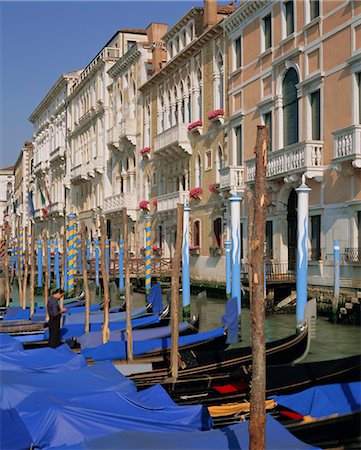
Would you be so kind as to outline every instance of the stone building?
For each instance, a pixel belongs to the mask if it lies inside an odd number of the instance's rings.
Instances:
[[[3,234],[4,224],[5,220],[9,220],[9,213],[14,212],[9,208],[8,199],[8,194],[9,188],[13,185],[14,181],[14,165],[9,167],[1,168],[0,171],[0,239],[4,237]]]
[[[309,284],[321,286],[333,286],[333,253],[334,239],[339,241],[342,254],[341,285],[347,287],[361,287],[360,249],[361,245],[361,159],[360,136],[361,6],[359,2],[325,1],[299,2],[295,1],[271,2],[264,0],[257,0],[252,2],[244,2],[223,24],[228,41],[227,47],[229,78],[229,115],[226,125],[230,163],[246,173],[244,188],[252,189],[255,176],[254,148],[256,140],[256,124],[265,124],[269,126],[270,140],[267,174],[268,186],[268,212],[266,232],[267,253],[274,265],[285,264],[290,270],[295,268],[297,228],[297,196],[294,189],[299,186],[302,173],[306,175],[307,183],[311,189],[309,215]],[[246,229],[249,194],[244,194],[242,217],[243,229]]]

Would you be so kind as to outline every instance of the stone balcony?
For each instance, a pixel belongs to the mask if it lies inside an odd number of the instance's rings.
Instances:
[[[273,180],[282,179],[285,181],[295,181],[293,176],[305,174],[307,178],[314,178],[318,181],[321,181],[323,174],[323,141],[303,141],[291,145],[283,149],[274,151],[268,153],[267,174],[267,180]],[[247,175],[246,182],[254,182],[255,178],[255,159],[246,161]]]
[[[361,125],[354,125],[349,127],[342,129],[333,132],[334,138],[334,154],[333,161],[337,163],[350,162],[354,168],[361,168]]]
[[[135,146],[136,144],[136,120],[135,118],[133,119],[127,119],[119,124],[119,139],[128,141],[131,145]]]
[[[35,208],[34,214],[34,218],[37,219],[41,219],[43,216],[42,208],[37,208],[36,210]]]
[[[48,206],[48,213],[54,215],[63,215],[64,213],[64,202],[60,201],[59,202],[55,202]]]
[[[181,123],[176,125],[157,135],[154,140],[154,156],[162,158],[163,157],[183,157],[192,154],[192,148],[188,136],[187,124]]]
[[[71,169],[70,179],[73,184],[77,184],[87,180],[88,178],[87,169],[87,165],[85,164],[80,164]]]
[[[127,208],[127,212],[133,210],[134,212],[137,208],[137,191],[131,191],[133,192],[121,193],[112,195],[104,199],[103,210],[104,214],[119,213],[123,208]]]
[[[65,148],[61,146],[59,146],[50,152],[50,162],[54,162],[59,159],[60,160],[64,160],[65,156]]]
[[[48,161],[41,160],[43,161],[38,161],[34,166],[33,170],[35,175],[41,173],[45,173],[49,166],[49,161],[47,160]]]
[[[178,203],[180,203],[185,204],[188,200],[189,196],[189,192],[187,191],[177,191],[175,192],[174,192],[158,196],[157,197],[157,211],[158,213],[172,210],[176,210]]]
[[[227,167],[223,167],[220,171],[220,185],[219,189],[222,191],[230,191],[231,194],[239,194],[237,195],[243,194],[245,190],[244,173],[244,166],[229,166]]]
[[[119,138],[115,127],[113,127],[107,130],[107,137],[106,142],[109,147],[113,147],[117,149],[119,148]]]

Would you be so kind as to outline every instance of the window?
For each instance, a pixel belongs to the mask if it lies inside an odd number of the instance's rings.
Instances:
[[[214,247],[219,248],[222,246],[222,219],[220,218],[218,218],[214,220],[213,225],[213,237]]]
[[[242,63],[242,56],[241,37],[240,37],[235,40],[235,62],[236,66],[235,69],[241,67]]]
[[[296,86],[298,83],[298,76],[295,69],[292,68],[287,71],[283,83],[283,110],[284,132],[284,146],[287,146],[297,142],[298,140],[298,105],[297,90]]]
[[[292,0],[285,2],[284,7],[285,5],[285,11],[286,29],[286,36],[288,36],[294,32],[294,7],[293,0]]]
[[[321,139],[320,120],[321,120],[320,113],[320,92],[318,89],[317,91],[313,92],[310,97],[311,103],[311,115],[312,125],[311,123],[312,131],[311,138],[314,140],[319,140]]]
[[[269,151],[272,151],[272,112],[270,111],[263,115],[264,125],[266,125],[268,129],[269,145]]]
[[[314,215],[316,216],[311,216],[311,260],[320,260],[321,258],[321,216],[319,215]]]
[[[212,166],[212,155],[211,150],[207,150],[205,154],[205,170],[210,169]]]
[[[194,222],[193,231],[193,245],[197,247],[200,247],[200,220],[199,222],[198,220]]]
[[[236,165],[241,166],[243,165],[243,161],[242,142],[242,126],[240,125],[236,127],[235,128],[235,137],[236,143],[235,141],[236,147]]]
[[[273,258],[273,221],[266,221],[266,226],[265,245],[265,256],[268,260]]]
[[[264,42],[264,50],[266,50],[272,46],[272,37],[271,18],[271,14],[270,14],[263,18],[263,22]]]
[[[310,19],[311,21],[315,19],[319,16],[320,12],[320,9],[319,0],[310,0],[309,4],[310,8]]]
[[[110,239],[111,239],[112,235],[111,221],[110,220],[106,220],[106,230],[107,238]]]
[[[219,146],[216,153],[215,162],[216,179],[216,183],[220,183],[221,177],[221,170],[223,166],[222,161],[222,150],[220,146]]]

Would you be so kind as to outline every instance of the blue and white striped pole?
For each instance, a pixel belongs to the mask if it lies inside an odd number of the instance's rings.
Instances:
[[[190,211],[190,207],[186,204],[184,204],[183,227],[183,237],[182,260],[182,294],[183,312],[183,316],[185,319],[190,318],[190,262],[189,239],[189,227]]]
[[[297,239],[297,257],[296,280],[296,293],[297,297],[296,304],[296,314],[297,330],[303,327],[305,320],[305,308],[307,301],[307,278],[308,272],[307,249],[308,223],[308,216],[309,194],[311,190],[305,183],[305,177],[303,174],[302,179],[302,184],[296,190],[298,195],[297,216],[297,230],[298,234]]]
[[[50,287],[51,283],[51,242],[49,238],[47,241],[47,249],[48,267],[48,287]]]
[[[145,217],[145,221],[146,241],[146,246],[145,269],[145,283],[146,297],[148,297],[150,293],[151,287],[151,215],[147,214]]]
[[[340,282],[340,249],[339,242],[338,240],[334,240],[334,288],[333,311],[336,320],[336,318],[338,307],[339,298]]]
[[[241,261],[240,254],[241,247],[240,238],[240,208],[241,198],[237,195],[233,195],[229,198],[231,205],[231,227],[232,249],[232,287],[231,294],[232,298],[237,298],[238,312],[239,316],[241,316],[241,269],[240,265]]]
[[[54,246],[54,270],[56,285],[56,289],[60,288],[60,280],[59,261],[59,256],[58,241],[59,240],[55,239]]]
[[[120,292],[123,292],[124,290],[124,265],[123,267],[124,259],[124,242],[122,237],[121,235],[119,242],[119,256],[118,254],[119,260],[119,288]]]
[[[95,254],[95,279],[96,285],[98,288],[100,284],[99,279],[99,243],[98,238],[95,238],[94,240]]]
[[[110,241],[107,237],[106,242],[106,268],[108,279],[110,278]]]
[[[227,299],[231,298],[231,241],[226,239],[225,243],[226,255],[226,297]]]
[[[38,270],[38,278],[37,285],[38,287],[42,287],[43,270],[42,267],[42,241],[40,238],[38,241],[37,266]]]

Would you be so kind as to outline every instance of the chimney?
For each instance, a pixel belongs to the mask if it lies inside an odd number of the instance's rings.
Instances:
[[[203,26],[204,30],[206,30],[217,23],[217,0],[204,0],[204,9],[203,22]]]
[[[166,52],[164,48],[164,43],[161,38],[165,35],[168,30],[168,25],[166,24],[155,23],[151,23],[146,30],[147,32],[148,42],[151,46],[152,50],[152,74],[158,72],[162,67],[163,61],[167,60],[166,59]]]

